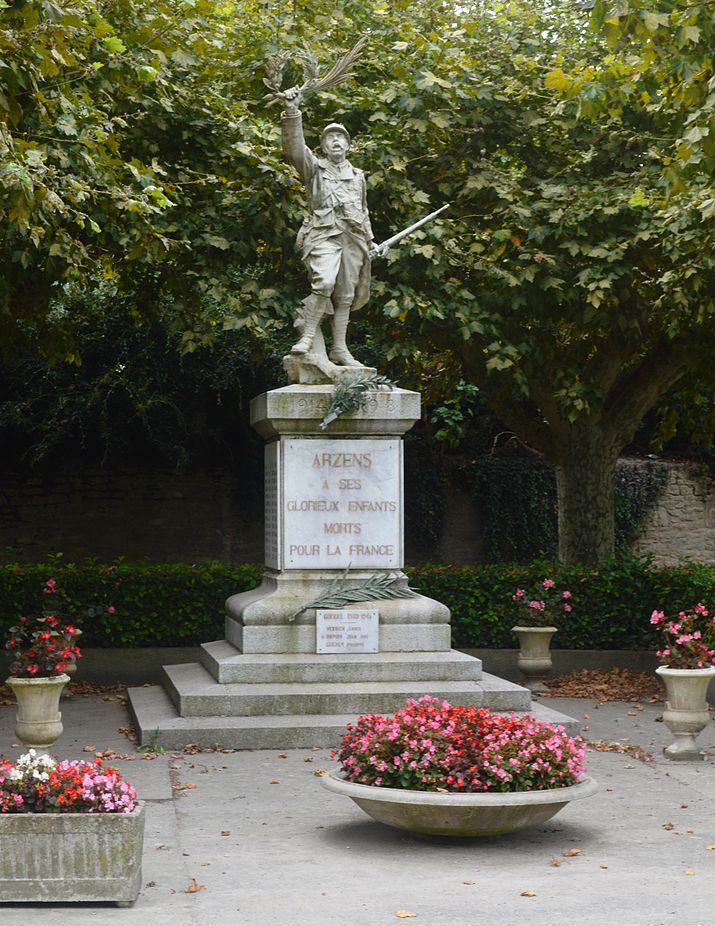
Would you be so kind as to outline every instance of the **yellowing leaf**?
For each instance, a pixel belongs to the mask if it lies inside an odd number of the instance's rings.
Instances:
[[[535,891],[531,890],[524,890],[526,891],[522,891],[520,896],[527,897],[532,897],[537,896]]]
[[[555,68],[546,75],[545,80],[545,84],[548,89],[560,91],[564,90],[570,86],[572,82],[570,78],[565,73],[561,68]]]
[[[581,854],[581,848],[572,848],[563,851],[562,853],[563,857],[568,858],[575,857]]]
[[[398,918],[413,918],[417,916],[417,914],[407,910],[404,909],[396,911],[395,915]]]
[[[182,892],[189,894],[198,892],[206,889],[204,885],[197,883],[195,879],[192,879],[192,883]]]

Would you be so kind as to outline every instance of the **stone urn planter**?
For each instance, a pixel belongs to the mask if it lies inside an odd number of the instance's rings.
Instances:
[[[64,687],[70,680],[68,675],[63,674],[55,676],[40,678],[20,678],[11,676],[5,683],[12,689],[17,701],[17,710],[15,732],[19,739],[27,746],[42,749],[46,749],[57,741],[63,730],[59,705],[60,696]]]
[[[442,793],[386,788],[347,782],[341,770],[334,770],[321,779],[321,784],[330,791],[349,797],[363,810],[377,821],[394,827],[421,834],[462,837],[503,835],[543,823],[551,818],[571,801],[593,795],[598,789],[596,782],[587,776],[572,786],[539,791],[504,793]]]
[[[114,902],[121,907],[131,905],[138,895],[141,885],[141,865],[145,819],[144,803],[140,801],[131,813],[62,813],[0,814],[0,902]]]
[[[547,626],[543,627],[516,625],[512,629],[519,639],[520,651],[518,657],[518,665],[519,669],[526,679],[525,685],[532,691],[538,692],[548,690],[543,681],[550,673],[552,666],[552,660],[550,652],[550,645],[552,637],[557,631],[556,626]]]
[[[667,699],[663,719],[676,741],[665,748],[663,753],[668,759],[686,761],[701,761],[705,757],[696,744],[696,737],[706,727],[710,720],[707,698],[707,692],[710,681],[715,677],[715,667],[695,669],[660,666],[655,670],[665,683]]]

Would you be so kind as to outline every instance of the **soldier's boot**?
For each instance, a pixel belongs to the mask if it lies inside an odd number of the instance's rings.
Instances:
[[[303,326],[301,339],[291,347],[291,354],[305,354],[310,351],[321,321],[330,302],[329,297],[312,292],[303,302]]]
[[[339,304],[335,306],[332,324],[333,346],[329,353],[329,359],[334,363],[341,366],[356,367],[363,367],[361,363],[354,358],[347,347],[346,336],[350,312],[350,304]]]

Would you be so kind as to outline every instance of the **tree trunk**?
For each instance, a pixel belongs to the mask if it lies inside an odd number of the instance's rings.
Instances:
[[[556,466],[559,540],[559,559],[566,564],[592,564],[614,552],[615,538],[615,470],[617,455],[608,441],[594,439],[594,435],[581,431],[579,440],[571,442],[569,450],[559,454],[560,459]]]

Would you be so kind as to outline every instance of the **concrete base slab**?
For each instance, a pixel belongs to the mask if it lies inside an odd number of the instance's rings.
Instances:
[[[519,685],[491,676],[482,676],[481,681],[408,681],[377,681],[265,684],[218,684],[206,669],[198,663],[165,667],[165,686],[180,714],[185,717],[208,716],[246,716],[308,714],[358,714],[368,712],[384,713],[397,709],[409,698],[430,695],[456,703],[470,704],[508,710],[524,710],[530,706],[530,693]]]
[[[348,712],[288,714],[276,713],[248,716],[203,714],[183,717],[165,690],[158,687],[128,689],[129,705],[141,744],[159,745],[167,749],[177,749],[190,742],[203,747],[218,746],[249,749],[282,749],[337,746],[348,722],[354,722],[358,714],[378,709],[370,707]],[[530,706],[528,690],[485,674],[479,683],[468,683],[438,686],[444,690],[427,692],[414,689],[392,690],[390,701],[384,692],[376,693],[380,703],[388,703],[388,707],[378,710],[383,713],[391,712],[403,705],[407,697],[427,693],[434,693],[447,698],[453,703],[469,703],[490,708],[503,713],[530,714],[551,723],[562,723],[572,735],[578,732],[579,726],[577,721],[540,704]],[[366,704],[370,704],[370,695],[363,692]],[[213,683],[216,688],[229,688]]]
[[[461,680],[480,680],[482,669],[482,661],[455,650],[422,653],[404,652],[393,652],[374,654],[337,655],[329,654],[244,654],[225,639],[201,645],[200,653],[201,663],[220,684],[245,683],[254,684],[342,682],[412,680],[416,681]]]

